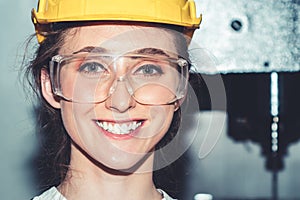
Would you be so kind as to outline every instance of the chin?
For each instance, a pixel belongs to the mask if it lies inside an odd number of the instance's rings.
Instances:
[[[152,171],[153,166],[153,162],[148,162],[152,154],[151,153],[139,154],[125,153],[128,155],[111,156],[108,158],[103,159],[103,158],[94,159],[94,160],[98,166],[107,171],[115,173],[127,174],[136,173],[140,173],[148,171]]]

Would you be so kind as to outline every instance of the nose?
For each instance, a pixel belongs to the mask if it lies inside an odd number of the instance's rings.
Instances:
[[[123,113],[134,107],[136,102],[135,101],[132,97],[132,96],[129,92],[125,82],[121,79],[117,79],[119,80],[116,80],[115,87],[112,88],[111,94],[105,102],[105,106],[109,109],[118,112]]]

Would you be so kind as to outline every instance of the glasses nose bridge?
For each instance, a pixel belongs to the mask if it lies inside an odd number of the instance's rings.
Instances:
[[[123,83],[129,95],[132,96],[133,94],[133,90],[128,81],[127,74],[128,73],[126,73],[121,76],[117,76],[113,82],[113,84],[111,86],[109,90],[109,95],[107,96],[110,96],[116,91],[118,86]]]
[[[127,77],[129,72],[128,71],[128,66],[126,66],[126,59],[122,56],[117,56],[113,58],[111,65],[111,67],[113,74],[112,78],[114,79],[109,89],[109,94],[108,94],[106,99],[110,97],[115,92],[116,92],[118,86],[123,83],[126,90],[131,97],[133,96],[133,90],[128,81],[128,79]],[[121,87],[120,89],[122,89]]]

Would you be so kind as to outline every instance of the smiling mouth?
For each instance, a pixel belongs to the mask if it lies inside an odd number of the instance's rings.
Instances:
[[[112,134],[119,135],[127,135],[131,134],[137,130],[138,128],[142,126],[143,122],[144,121],[133,121],[121,123],[109,122],[105,121],[101,121],[97,120],[96,123],[99,127]]]

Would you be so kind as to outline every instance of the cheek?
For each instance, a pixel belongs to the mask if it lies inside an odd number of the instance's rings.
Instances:
[[[171,121],[173,117],[174,112],[174,108],[171,108],[174,106],[161,106],[159,107],[157,106],[150,109],[150,115],[158,124],[159,122],[165,126],[169,126]]]
[[[144,127],[143,134],[141,134],[141,137],[148,138],[152,138],[156,144],[157,143],[158,143],[161,138],[165,135],[169,128],[173,117],[174,111],[174,110],[173,106],[156,106],[151,108],[150,107],[149,112],[150,119],[147,125]]]
[[[76,123],[75,123],[73,110],[71,104],[65,104],[63,103],[61,107],[61,113],[64,126],[68,134],[71,138],[72,140],[77,142],[80,141],[79,135],[76,133],[78,133]]]
[[[61,104],[61,111],[63,123],[65,128],[67,132],[74,142],[78,144],[79,146],[83,146],[84,138],[89,135],[87,135],[83,130],[84,127],[90,125],[90,120],[88,120],[87,114],[92,107],[82,106],[78,104],[74,104],[67,102]]]

